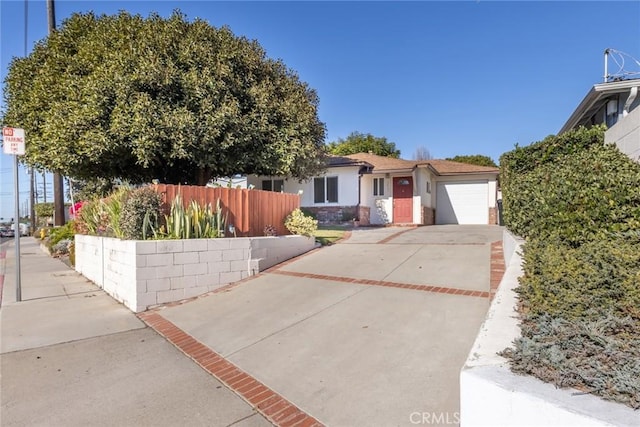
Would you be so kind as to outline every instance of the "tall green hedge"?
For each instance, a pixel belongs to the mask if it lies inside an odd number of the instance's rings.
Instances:
[[[604,127],[595,127],[590,129],[583,128],[557,136],[550,136],[527,147],[519,147],[501,156],[501,179],[505,225],[513,232],[526,238],[523,250],[523,273],[518,289],[522,336],[501,354],[509,358],[513,371],[532,375],[561,387],[573,387],[640,409],[640,275],[640,165],[618,151],[616,147],[604,144]]]
[[[551,137],[525,148],[518,148],[501,156],[501,179],[505,225],[513,232],[524,237],[533,237],[566,243],[574,247],[597,237],[606,237],[609,232],[620,232],[640,229],[640,165],[634,162],[611,145],[603,145],[603,128],[597,127],[590,129],[581,129],[556,137]]]

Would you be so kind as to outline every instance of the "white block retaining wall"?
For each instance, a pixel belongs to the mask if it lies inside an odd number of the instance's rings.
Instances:
[[[640,414],[629,407],[604,400],[592,395],[581,393],[573,389],[561,389],[530,376],[517,375],[511,372],[507,359],[496,354],[511,345],[520,335],[519,321],[515,310],[517,299],[514,290],[522,273],[520,252],[522,241],[505,231],[503,239],[503,249],[507,268],[487,315],[460,375],[460,425],[464,427],[477,426],[640,426]]]
[[[281,262],[311,250],[315,244],[315,239],[301,236],[234,238],[138,241],[83,235],[75,235],[76,253],[75,270],[102,288],[110,295],[135,312],[145,311],[150,306],[177,301],[206,293],[225,285],[245,278]]]

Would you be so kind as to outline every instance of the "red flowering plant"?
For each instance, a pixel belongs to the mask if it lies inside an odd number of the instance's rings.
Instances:
[[[70,218],[73,219],[77,218],[78,213],[79,214],[82,207],[86,202],[82,201],[77,201],[74,205],[70,206],[69,210]]]

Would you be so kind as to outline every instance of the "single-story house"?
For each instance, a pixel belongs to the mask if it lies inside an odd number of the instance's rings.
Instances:
[[[281,177],[248,176],[248,184],[250,188],[269,191],[278,191],[301,194],[301,207],[308,212],[312,212],[321,223],[331,223],[358,220],[362,225],[375,224],[412,224],[421,225],[444,224],[496,224],[496,205],[498,169],[443,160],[412,161],[375,155],[370,153],[360,153],[346,156],[330,156],[327,168],[323,174],[301,182],[295,179],[285,179]]]
[[[581,126],[589,127],[600,124],[605,124],[608,128],[605,134],[605,143],[615,144],[621,151],[636,161],[640,161],[640,107],[640,79],[609,81],[594,85],[558,133],[563,133]]]

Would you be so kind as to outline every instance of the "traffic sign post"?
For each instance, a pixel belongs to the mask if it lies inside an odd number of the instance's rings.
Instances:
[[[15,203],[14,226],[14,238],[16,270],[16,301],[21,302],[21,276],[20,253],[20,243],[19,202],[19,192],[18,155],[25,155],[26,144],[25,142],[24,129],[18,128],[3,127],[2,136],[3,134],[3,144],[4,154],[14,155],[14,181]]]

